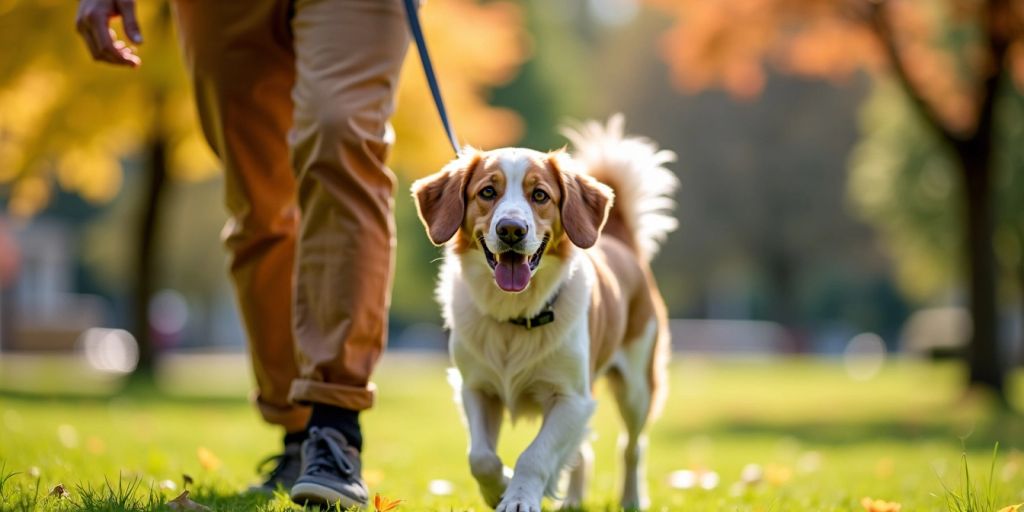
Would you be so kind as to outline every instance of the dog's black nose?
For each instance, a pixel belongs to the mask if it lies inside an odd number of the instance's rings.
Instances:
[[[500,240],[506,244],[511,245],[517,244],[525,237],[528,232],[528,227],[524,220],[506,218],[499,221],[496,226],[496,231]]]

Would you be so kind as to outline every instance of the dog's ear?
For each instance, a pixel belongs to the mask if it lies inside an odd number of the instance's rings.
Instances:
[[[442,245],[453,237],[463,222],[466,206],[465,189],[473,170],[482,158],[479,152],[469,149],[466,153],[448,164],[437,173],[418,180],[412,184],[412,193],[415,200],[419,216],[425,227],[430,240],[436,245]]]
[[[607,219],[613,201],[614,193],[609,187],[576,169],[577,165],[566,153],[559,151],[548,156],[550,164],[558,176],[562,195],[560,206],[562,225],[571,242],[578,247],[586,249],[594,246]]]

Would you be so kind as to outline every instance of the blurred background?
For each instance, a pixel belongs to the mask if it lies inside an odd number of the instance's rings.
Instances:
[[[870,380],[892,356],[958,360],[962,381],[1010,402],[1014,371],[1024,359],[1024,135],[1024,41],[1021,37],[1024,3],[1011,1],[675,0],[428,0],[423,21],[456,129],[465,142],[485,148],[515,144],[545,150],[564,145],[557,126],[566,121],[626,114],[628,132],[647,136],[679,154],[678,229],[653,264],[671,314],[675,350],[710,357],[776,358],[807,355],[839,359],[852,380]],[[219,233],[226,218],[219,165],[201,140],[167,2],[140,0],[146,43],[138,50],[145,64],[135,71],[92,63],[74,29],[74,6],[59,0],[2,0],[0,4],[0,364],[0,389],[73,393],[116,389],[130,376],[159,382],[202,357],[229,372],[246,373],[245,339],[234,303]],[[424,235],[407,192],[410,181],[439,169],[450,156],[414,50],[409,53],[395,123],[398,140],[391,163],[401,181],[396,200],[399,246],[391,319],[390,351],[445,351],[445,341],[432,291],[440,253]]]

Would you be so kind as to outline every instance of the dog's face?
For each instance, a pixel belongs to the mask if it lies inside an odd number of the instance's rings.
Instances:
[[[495,283],[503,291],[517,293],[526,289],[545,256],[564,257],[570,244],[583,248],[594,246],[607,216],[613,196],[609,188],[574,169],[575,165],[564,152],[544,153],[518,148],[506,148],[487,152],[470,151],[438,172],[414,183],[413,192],[420,216],[433,243],[441,246],[457,235],[455,251],[461,255],[475,250],[493,272]]]

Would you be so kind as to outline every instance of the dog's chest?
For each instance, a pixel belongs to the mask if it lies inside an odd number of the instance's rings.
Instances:
[[[580,340],[576,326],[551,324],[530,330],[524,328],[483,319],[482,324],[466,331],[454,341],[452,349],[453,358],[463,378],[463,385],[481,390],[499,398],[513,416],[540,412],[553,396],[587,388],[587,349],[585,339]]]

